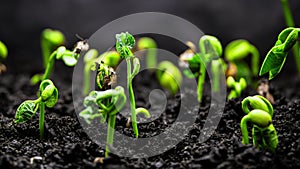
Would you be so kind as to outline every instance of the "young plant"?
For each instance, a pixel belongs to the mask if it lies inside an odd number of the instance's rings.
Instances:
[[[143,37],[138,40],[137,45],[138,50],[147,50],[147,54],[146,61],[147,69],[151,69],[156,68],[157,63],[156,54],[157,50],[156,52],[157,45],[155,41],[151,38],[147,37]]]
[[[288,0],[281,0],[281,2],[283,10],[286,23],[286,26],[289,27],[295,27],[295,25],[291,10],[289,6],[289,4]],[[293,52],[297,67],[298,73],[299,76],[300,74],[300,55],[299,46],[299,42],[295,42],[297,43],[293,46],[293,49],[292,47]]]
[[[161,86],[169,91],[172,95],[176,94],[182,82],[182,78],[180,70],[173,64],[171,62],[167,61],[164,61],[160,63],[157,68],[158,69],[156,73],[157,78]]]
[[[240,78],[238,82],[236,82],[234,78],[231,76],[229,76],[226,81],[227,85],[227,87],[231,89],[231,90],[228,96],[228,100],[239,97],[244,89],[247,87],[247,83],[245,79],[244,78]]]
[[[118,85],[115,89],[111,89],[104,91],[91,91],[89,95],[84,99],[84,103],[85,109],[81,111],[79,115],[84,118],[85,121],[89,124],[91,124],[91,121],[97,118],[100,118],[102,123],[104,123],[107,119],[108,123],[107,135],[106,144],[106,148],[105,157],[108,157],[110,151],[109,147],[113,145],[114,133],[116,118],[117,113],[123,108],[126,102],[126,96],[125,96],[123,87],[119,86]]]
[[[76,46],[73,51],[71,51],[67,49],[63,46],[62,46],[58,48],[50,55],[47,66],[43,75],[41,76],[34,76],[31,78],[31,82],[32,84],[36,84],[41,81],[49,78],[53,68],[55,59],[60,60],[64,60],[62,61],[66,64],[65,65],[72,67],[70,66],[75,66],[80,56],[80,52],[84,50],[88,50],[88,47]]]
[[[272,123],[272,119],[274,111],[272,106],[270,102],[265,98],[259,95],[254,96],[245,98],[242,102],[242,108],[243,110],[247,115],[242,118],[240,126],[241,126],[242,136],[243,136],[242,141],[243,144],[249,144],[248,132],[247,127],[247,123],[250,122],[253,124],[252,131],[253,144],[257,147],[261,149],[268,149],[272,151],[273,152],[275,151],[278,144],[278,139],[276,131]],[[249,110],[249,105],[251,108],[251,110]]]
[[[15,123],[21,123],[26,122],[29,120],[34,117],[38,109],[39,109],[39,121],[40,139],[44,139],[44,126],[45,106],[51,108],[57,103],[58,97],[58,91],[57,89],[51,80],[43,80],[41,84],[40,83],[39,95],[38,99],[34,100],[27,100],[22,103],[18,108],[16,112],[15,119]]]
[[[0,75],[1,73],[6,71],[6,67],[5,65],[1,63],[3,60],[7,58],[8,52],[7,48],[3,42],[1,40],[0,42]]]
[[[259,65],[259,52],[255,46],[251,44],[246,40],[240,39],[241,40],[236,40],[231,42],[226,46],[225,51],[225,59],[234,64],[237,66],[237,76],[235,77],[239,78],[243,77],[244,78],[249,82],[250,82],[252,76],[256,77],[258,75]],[[252,73],[250,70],[249,66],[242,60],[244,59],[251,54],[252,58],[251,63],[251,67]]]
[[[135,40],[133,36],[127,32],[125,33],[121,33],[116,35],[116,49],[119,54],[120,54],[121,58],[125,59],[127,64],[127,87],[129,94],[130,103],[131,111],[131,118],[132,122],[133,130],[137,139],[138,135],[138,130],[136,116],[138,112],[139,112],[143,113],[146,117],[150,115],[147,109],[141,108],[136,109],[135,99],[134,96],[134,92],[132,86],[132,81],[139,71],[140,67],[140,64],[139,59],[134,56],[131,50],[134,46],[135,44]],[[132,69],[131,64],[131,60],[133,64],[133,71],[131,71]]]
[[[220,83],[219,79],[219,75],[221,70],[219,65],[223,65],[223,61],[218,57],[222,55],[222,46],[220,42],[217,38],[213,36],[206,35],[202,37],[201,37],[199,41],[199,43],[200,53],[197,53],[192,56],[193,57],[181,58],[181,60],[186,60],[188,63],[189,69],[192,71],[186,70],[185,69],[184,74],[188,77],[192,78],[194,77],[198,77],[198,88],[197,86],[198,101],[200,102],[202,101],[203,89],[203,85],[205,81],[206,73],[206,68],[208,64],[213,62],[213,64],[211,64],[211,68],[214,76],[212,83],[213,83],[213,91],[218,91],[219,84],[216,83]]]
[[[278,39],[276,42],[274,47],[272,47],[265,58],[260,70],[259,75],[261,76],[267,73],[269,73],[269,80],[273,79],[281,70],[284,64],[289,51],[291,50],[296,43],[298,39],[300,28],[296,28],[290,27],[285,29],[278,35]],[[299,62],[299,66],[300,68],[300,64]],[[299,49],[300,48],[296,49],[299,50]]]

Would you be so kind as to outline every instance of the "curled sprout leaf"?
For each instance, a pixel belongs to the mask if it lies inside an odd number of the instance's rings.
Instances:
[[[270,51],[268,53],[263,63],[259,73],[260,76],[269,73],[269,80],[270,80],[276,76],[281,70],[284,64],[289,51],[296,43],[298,38],[298,33],[300,29],[299,28],[295,28],[289,27],[291,28],[287,28],[280,33],[274,47],[272,47]]]
[[[128,58],[133,57],[133,53],[132,55],[131,49],[133,49],[135,44],[135,40],[133,36],[127,32],[125,33],[121,33],[116,35],[116,49],[118,53],[119,53],[122,58],[126,59]]]
[[[44,102],[47,107],[50,108],[54,106],[57,103],[58,99],[58,92],[57,88],[56,88],[51,80],[45,80],[41,83],[40,87],[40,91],[42,100],[42,102]]]
[[[252,131],[253,144],[259,148],[265,149],[269,149],[274,152],[275,151],[278,144],[278,139],[276,131],[272,123],[273,108],[271,104],[266,99],[261,96],[257,96],[249,97],[245,98],[242,102],[242,107],[244,111],[247,115],[244,116],[241,121],[240,126],[241,124],[242,136],[243,136],[242,143],[245,144],[249,144],[248,132],[247,127],[247,123],[250,122],[253,124]],[[248,106],[249,103],[251,105],[253,110],[249,111]]]
[[[204,35],[204,36],[200,38],[199,42],[199,46],[201,53],[205,54],[207,58],[207,59],[211,60],[212,59],[218,59],[220,55],[221,56],[223,51],[222,46],[220,42],[216,37],[208,35]]]
[[[18,108],[16,112],[15,119],[15,123],[22,123],[27,121],[31,119],[35,116],[38,106],[39,105],[35,103],[35,102],[31,100],[26,100],[28,101],[24,101]]]

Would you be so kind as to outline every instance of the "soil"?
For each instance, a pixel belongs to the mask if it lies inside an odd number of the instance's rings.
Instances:
[[[36,92],[39,86],[31,86],[29,82],[30,76],[6,74],[0,76],[0,168],[6,169],[11,168],[89,168],[114,168],[118,169],[127,168],[232,168],[300,168],[300,94],[298,90],[299,82],[293,81],[288,89],[271,86],[271,91],[275,98],[273,123],[277,131],[279,139],[279,145],[275,153],[255,148],[252,144],[242,145],[241,140],[240,121],[244,114],[241,109],[241,101],[244,97],[255,94],[255,90],[250,88],[239,98],[227,101],[222,117],[217,129],[211,137],[205,143],[198,143],[198,137],[208,112],[209,106],[205,103],[210,101],[209,95],[204,95],[204,102],[199,109],[196,121],[189,133],[179,144],[162,154],[150,158],[134,159],[119,157],[113,154],[108,158],[104,159],[104,163],[93,163],[95,158],[104,156],[104,148],[100,147],[89,138],[80,124],[75,112],[72,99],[72,91],[67,82],[60,81],[57,86],[59,90],[59,100],[55,107],[45,111],[46,131],[44,140],[39,140],[38,115],[26,124],[13,124],[15,112],[19,104],[24,100],[36,98]],[[167,109],[160,117],[152,122],[139,125],[139,129],[141,137],[151,137],[172,124],[176,118],[180,100],[178,95],[168,99]],[[144,88],[159,88],[158,84],[153,80],[138,79],[146,76],[138,76],[134,86],[138,106],[149,107],[149,103],[144,98],[150,93]],[[128,135],[133,135],[132,130],[125,127],[127,119],[119,114],[117,118],[116,130]],[[41,160],[37,159],[30,163],[30,158],[40,156]]]

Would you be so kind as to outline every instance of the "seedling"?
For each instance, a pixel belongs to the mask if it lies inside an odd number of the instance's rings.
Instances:
[[[203,89],[203,85],[205,81],[206,71],[206,66],[210,63],[214,62],[211,66],[212,71],[214,75],[213,84],[213,91],[218,91],[219,86],[220,85],[215,83],[220,83],[219,79],[219,75],[221,70],[220,68],[223,63],[221,59],[218,57],[222,55],[222,46],[219,40],[215,37],[207,35],[204,36],[199,39],[199,43],[200,53],[196,53],[191,57],[189,57],[189,51],[188,55],[181,55],[183,56],[187,56],[187,58],[181,58],[181,60],[187,61],[190,69],[191,71],[187,70],[183,71],[186,76],[191,78],[198,77],[198,88],[197,86],[198,101],[200,102],[202,101]]]
[[[33,84],[37,84],[39,81],[44,80],[49,78],[53,68],[55,59],[59,60],[63,60],[64,64],[71,67],[71,66],[75,66],[80,56],[80,53],[76,48],[72,51],[71,51],[67,49],[63,46],[62,46],[58,48],[50,55],[49,61],[46,68],[44,73],[42,77],[40,76],[33,76],[31,80],[32,85]]]
[[[136,116],[138,112],[139,112],[143,113],[146,117],[150,116],[150,115],[147,109],[141,108],[136,109],[135,99],[134,96],[134,92],[132,86],[132,81],[135,76],[136,76],[140,69],[140,64],[139,59],[134,56],[131,50],[134,46],[135,44],[135,40],[133,36],[127,32],[125,33],[117,34],[116,37],[116,49],[119,54],[120,54],[121,58],[125,59],[127,64],[127,86],[129,94],[130,103],[131,111],[131,115],[133,130],[137,139],[138,135],[138,130]],[[131,71],[131,60],[133,64],[133,71]]]
[[[39,95],[38,99],[34,100],[27,100],[22,103],[18,108],[16,112],[15,119],[15,123],[21,123],[26,122],[35,116],[36,113],[39,108],[39,121],[40,139],[44,139],[44,126],[45,106],[51,108],[57,103],[58,97],[58,91],[51,80],[43,80],[41,84],[40,83]]]
[[[157,51],[156,50],[157,46],[155,41],[152,39],[148,37],[143,37],[138,40],[137,45],[138,50],[147,50],[147,54],[146,61],[147,69],[151,69],[156,68],[157,63],[156,54]]]
[[[237,65],[237,76],[235,77],[239,78],[243,77],[244,78],[249,82],[250,82],[252,76],[256,77],[258,75],[259,63],[259,52],[255,46],[251,44],[246,40],[240,39],[241,40],[236,40],[231,42],[226,46],[225,51],[225,59],[226,59],[233,64]],[[249,67],[246,62],[242,60],[251,55],[252,56],[251,63],[251,68],[252,72],[251,72]]]
[[[286,26],[289,27],[295,27],[295,25],[291,10],[289,4],[288,0],[281,0],[281,2],[283,10],[286,23]],[[299,54],[300,56],[299,47],[299,42],[295,42],[297,43],[293,46],[293,49],[292,47],[293,52],[297,67],[298,73],[300,76],[300,58]]]
[[[157,78],[161,86],[168,90],[172,95],[176,94],[182,82],[182,78],[180,70],[173,64],[171,62],[167,61],[163,61],[158,65],[157,72],[156,71]]]
[[[89,95],[84,99],[84,104],[85,108],[79,115],[84,118],[85,121],[89,124],[91,124],[91,121],[95,119],[100,118],[102,123],[106,121],[107,119],[108,123],[107,135],[106,144],[106,148],[105,157],[108,157],[110,151],[109,147],[113,145],[114,133],[116,118],[117,113],[123,108],[126,102],[126,96],[125,96],[123,87],[119,86],[118,85],[115,89],[111,89],[104,91],[91,91]]]
[[[227,82],[227,87],[231,89],[231,90],[228,96],[228,100],[239,97],[244,89],[247,87],[247,83],[245,79],[244,78],[240,78],[238,82],[236,82],[234,78],[231,76],[230,75],[227,79],[226,84]]]
[[[281,70],[285,62],[288,53],[296,43],[298,39],[298,33],[300,32],[300,28],[296,28],[291,27],[284,29],[278,36],[278,40],[276,41],[275,46],[271,48],[271,49],[268,53],[261,67],[259,74],[261,76],[267,73],[269,73],[269,80],[273,79]],[[300,64],[299,62],[299,66],[300,68]],[[299,50],[299,49],[300,48],[296,49]]]
[[[257,147],[261,149],[268,149],[274,152],[278,144],[278,139],[276,131],[272,123],[272,119],[274,111],[272,106],[270,102],[265,98],[259,95],[254,96],[245,98],[242,102],[242,108],[243,110],[247,115],[242,118],[240,126],[241,126],[242,134],[243,138],[242,139],[242,143],[245,144],[249,144],[248,132],[247,127],[247,122],[251,122],[253,125],[252,130],[252,134],[253,144]],[[250,106],[252,110],[250,112],[249,107]]]
[[[7,58],[8,52],[7,48],[3,42],[1,40],[0,42],[0,75],[1,73],[6,71],[6,67],[5,65],[1,63],[3,60]]]

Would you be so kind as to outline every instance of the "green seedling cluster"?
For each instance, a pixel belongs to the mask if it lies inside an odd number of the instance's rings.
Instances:
[[[6,45],[1,41],[0,40],[0,75],[1,73],[6,71],[6,67],[5,65],[1,63],[3,60],[7,58],[8,52]]]
[[[231,90],[228,96],[228,100],[239,97],[244,89],[247,87],[247,83],[245,79],[244,78],[240,78],[238,82],[236,81],[235,80],[232,76],[229,76],[226,81],[228,88],[232,89]]]
[[[272,106],[270,102],[265,98],[259,95],[254,96],[245,98],[242,102],[242,107],[243,111],[247,114],[242,119],[240,124],[242,133],[242,143],[245,144],[249,144],[248,132],[247,127],[247,123],[249,122],[253,123],[252,132],[253,145],[261,149],[268,149],[274,152],[275,151],[278,144],[278,139],[276,131],[272,123],[272,119],[274,111]],[[251,110],[249,108],[250,106]]]
[[[38,99],[34,100],[27,100],[22,103],[21,103],[16,112],[15,119],[15,123],[21,123],[26,122],[33,118],[38,110],[39,108],[39,120],[40,138],[43,139],[44,137],[44,125],[45,111],[45,107],[51,108],[57,103],[58,99],[58,91],[57,89],[51,80],[43,80],[40,85],[39,91],[39,95]]]

